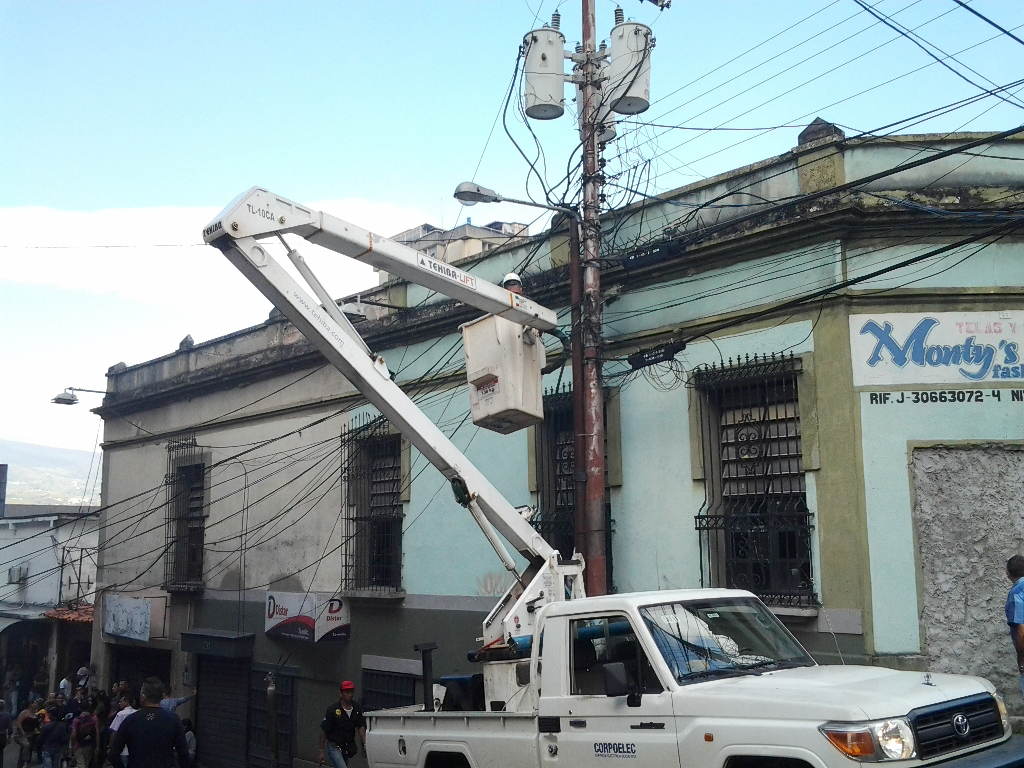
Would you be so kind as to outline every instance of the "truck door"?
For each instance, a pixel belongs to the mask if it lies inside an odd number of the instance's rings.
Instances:
[[[628,617],[620,614],[573,619],[569,621],[567,657],[569,661],[569,695],[561,697],[559,748],[560,762],[578,768],[597,766],[608,768],[626,760],[625,766],[679,767],[679,760],[671,696],[655,673]],[[629,706],[626,696],[609,697],[605,694],[604,665],[619,662],[624,665],[631,690],[639,694],[639,706]]]

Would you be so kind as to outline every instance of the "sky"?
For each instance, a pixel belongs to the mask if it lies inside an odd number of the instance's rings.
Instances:
[[[557,183],[577,143],[571,100],[562,119],[524,125],[517,115],[518,88],[507,98],[522,36],[560,11],[568,48],[581,38],[577,0],[415,0],[271,3],[212,0],[167,3],[0,1],[0,439],[93,451],[98,437],[100,396],[81,392],[78,407],[53,406],[49,400],[66,386],[104,390],[106,369],[120,361],[133,365],[174,351],[187,333],[198,343],[263,321],[271,307],[215,250],[201,245],[201,228],[238,194],[255,184],[385,235],[425,222],[448,227],[467,220],[535,221],[536,212],[507,204],[463,209],[451,196],[456,184],[469,178],[511,197],[543,198],[538,176]],[[818,115],[856,135],[1024,77],[1022,47],[948,0],[869,0],[877,9],[912,29],[963,76],[957,76],[850,0],[678,0],[664,13],[650,3],[622,0],[626,15],[651,26],[657,41],[652,57],[651,108],[619,124],[619,139],[606,150],[613,203],[626,187],[652,195],[792,149],[801,127]],[[1024,108],[992,98],[902,128],[902,132],[998,131],[1024,123]],[[307,245],[303,250],[334,295],[347,295],[377,283],[373,271]],[[1024,38],[1024,5],[1014,0],[973,0],[970,6]],[[609,35],[615,2],[597,0],[598,37]]]

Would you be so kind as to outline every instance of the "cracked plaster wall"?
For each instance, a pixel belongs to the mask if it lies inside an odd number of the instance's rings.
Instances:
[[[931,671],[977,675],[988,678],[1003,695],[1012,714],[1024,715],[1024,699],[1019,688],[1014,656],[1004,615],[1004,603],[1010,584],[1005,576],[1005,563],[1010,555],[1024,551],[1024,509],[1019,502],[1024,494],[1024,450],[1016,447],[990,446],[915,448],[910,466],[914,495],[914,518],[917,531],[922,595],[920,620],[924,653]]]

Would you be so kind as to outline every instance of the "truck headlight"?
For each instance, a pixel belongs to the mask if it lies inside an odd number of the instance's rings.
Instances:
[[[862,761],[877,761],[909,759],[915,756],[916,748],[913,732],[907,720],[902,717],[869,723],[826,723],[819,728],[825,737],[840,751],[847,756]]]
[[[873,730],[880,747],[886,758],[895,760],[912,758],[915,753],[915,744],[913,732],[908,722],[903,719],[890,719],[874,725]]]

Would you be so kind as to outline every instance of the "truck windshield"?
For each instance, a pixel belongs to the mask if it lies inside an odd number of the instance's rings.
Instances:
[[[641,607],[640,613],[667,665],[679,683],[721,676],[748,674],[795,666],[809,666],[816,663],[781,623],[760,601],[750,598],[724,598],[689,602],[678,602]]]

